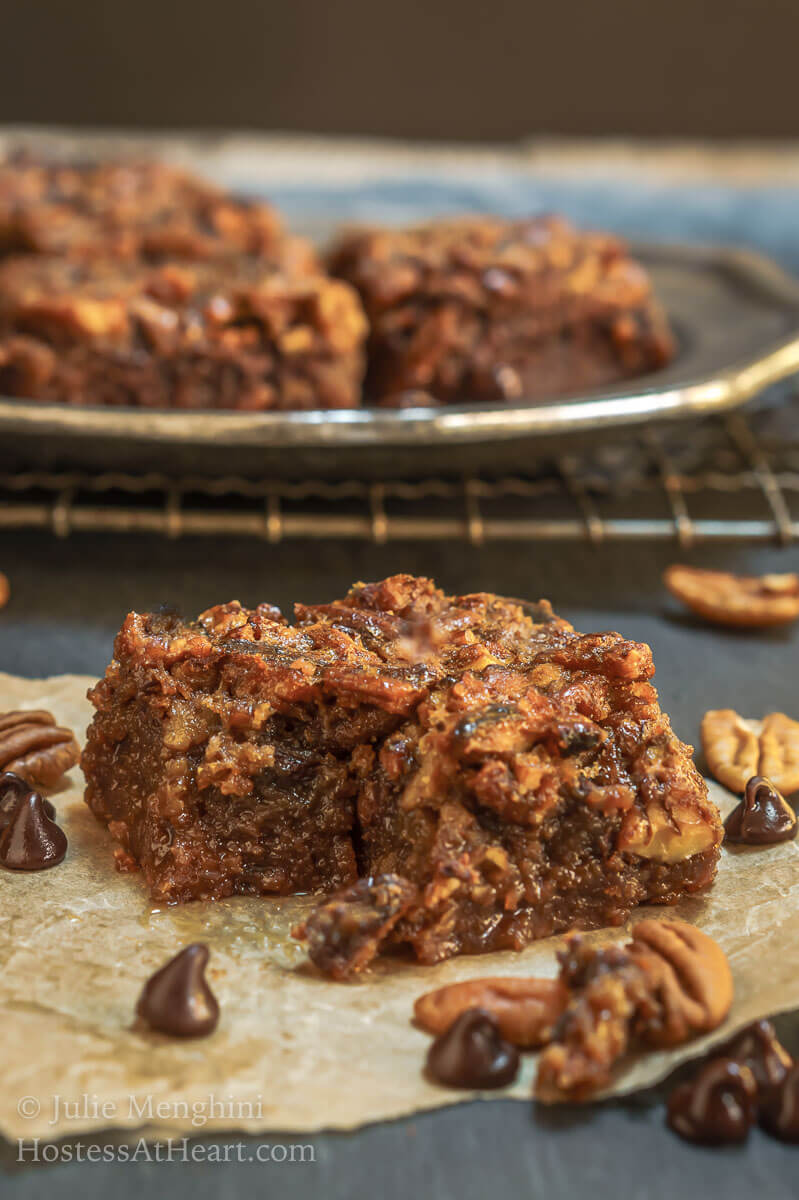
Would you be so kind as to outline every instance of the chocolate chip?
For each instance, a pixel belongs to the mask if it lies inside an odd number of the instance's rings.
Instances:
[[[68,845],[66,836],[59,826],[48,815],[46,803],[38,793],[29,789],[27,793],[16,800],[0,837],[0,864],[9,869],[24,871],[44,870],[57,865],[64,859]]]
[[[701,1144],[716,1145],[739,1143],[745,1141],[755,1117],[757,1093],[757,1085],[753,1074],[748,1066],[726,1058],[717,1058],[707,1063],[694,1080],[676,1088],[669,1098],[667,1120],[669,1127],[684,1139]]]
[[[178,1037],[199,1037],[208,1035],[215,1029],[219,1019],[219,1005],[205,978],[205,971],[209,958],[208,946],[194,942],[169,961],[147,981],[137,1004],[136,1013],[155,1031]]]
[[[753,1072],[760,1097],[782,1082],[793,1064],[791,1056],[778,1039],[773,1025],[767,1020],[761,1020],[745,1028],[721,1049],[722,1055],[746,1065]]]
[[[779,1084],[770,1090],[761,1102],[760,1109],[760,1122],[764,1129],[773,1136],[783,1141],[794,1143],[799,1142],[799,1064],[790,1069]]]
[[[9,824],[19,803],[34,791],[24,779],[15,773],[11,772],[0,773],[0,833]],[[46,799],[43,800],[44,811],[52,821],[56,818],[56,810],[52,803]]]
[[[517,1049],[501,1037],[497,1024],[485,1010],[474,1008],[465,1011],[455,1020],[448,1030],[433,1041],[427,1056],[427,1070],[435,1081],[451,1087],[487,1089],[504,1087],[515,1079],[519,1068],[519,1055]]]
[[[727,818],[725,822],[725,839],[730,842],[758,845],[766,845],[778,843],[795,838],[797,831],[797,819],[793,810],[773,784],[765,777],[753,776],[747,783],[743,799]]]

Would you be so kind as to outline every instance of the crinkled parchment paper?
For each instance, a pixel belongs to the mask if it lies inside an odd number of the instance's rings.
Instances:
[[[301,1131],[350,1127],[473,1098],[428,1084],[420,1071],[430,1039],[410,1023],[414,997],[442,983],[487,975],[554,975],[557,938],[539,942],[522,952],[458,959],[430,969],[386,960],[353,985],[327,982],[306,967],[303,949],[289,938],[289,930],[311,902],[302,898],[283,900],[244,899],[153,910],[139,877],[115,872],[109,836],[82,804],[80,772],[53,798],[71,845],[66,861],[53,870],[25,875],[0,870],[0,1043],[3,1067],[0,1095],[0,1131],[10,1138],[54,1137],[111,1127],[141,1127],[161,1133],[222,1129]],[[640,1055],[619,1076],[614,1092],[621,1095],[659,1081],[679,1063],[756,1018],[799,1006],[799,844],[793,842],[766,849],[724,850],[717,883],[705,898],[685,901],[676,911],[720,941],[730,960],[737,990],[731,1017],[715,1035],[673,1052]],[[134,1007],[144,979],[178,949],[196,939],[211,945],[210,979],[221,1004],[221,1023],[212,1038],[178,1042],[132,1030]],[[92,680],[71,675],[37,682],[0,675],[0,708],[46,707],[81,736],[91,713],[84,694]],[[536,1060],[526,1055],[520,1078],[499,1096],[529,1099]],[[726,813],[735,801],[714,784],[714,795]],[[623,939],[625,930],[613,930],[599,939]],[[661,912],[639,909],[636,917]]]

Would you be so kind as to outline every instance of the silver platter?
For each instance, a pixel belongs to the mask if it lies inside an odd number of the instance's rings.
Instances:
[[[69,467],[186,473],[333,478],[346,475],[374,479],[435,473],[516,471],[527,469],[533,460],[621,428],[694,417],[736,408],[770,385],[799,371],[799,284],[768,259],[737,249],[637,244],[633,251],[651,272],[657,292],[672,320],[681,347],[674,361],[665,369],[609,390],[543,401],[488,405],[465,404],[438,409],[330,411],[287,413],[200,412],[78,407],[0,398],[0,463],[5,467]]]

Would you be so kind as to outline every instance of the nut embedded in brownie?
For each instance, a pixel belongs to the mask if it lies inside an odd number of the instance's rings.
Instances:
[[[607,234],[580,232],[558,217],[511,221],[487,216],[437,222],[411,229],[355,231],[342,237],[330,254],[331,271],[354,285],[361,295],[371,326],[367,388],[370,399],[402,405],[403,393],[421,390],[444,402],[537,398],[584,390],[654,370],[668,362],[676,350],[667,319],[654,298],[650,279],[617,238]]]
[[[222,263],[173,263],[157,265],[96,259],[69,260],[27,257],[0,263],[0,394],[74,404],[202,409],[283,410],[356,407],[360,403],[366,324],[357,295],[347,284],[321,276],[280,274],[254,258]]]
[[[419,960],[428,964],[456,954],[514,947],[558,930],[620,923],[642,901],[668,903],[713,881],[722,833],[719,817],[686,747],[673,734],[649,680],[653,670],[649,648],[614,634],[579,635],[544,602],[532,607],[487,594],[447,597],[428,580],[399,575],[374,585],[356,585],[341,602],[296,609],[296,624],[288,624],[268,605],[249,611],[234,603],[210,610],[191,625],[165,614],[129,615],[117,640],[114,660],[91,696],[97,710],[83,757],[88,803],[121,844],[121,862],[140,865],[156,898],[174,900],[248,893],[345,890],[306,923],[314,962],[342,977],[391,946],[409,945]]]
[[[0,162],[0,255],[39,254],[79,257],[141,258],[150,261],[175,260],[204,260],[249,254],[267,260],[292,273],[314,272],[319,269],[314,251],[305,240],[286,235],[277,212],[267,203],[237,198],[184,170],[154,161],[85,162],[79,163],[38,161],[22,153]]]

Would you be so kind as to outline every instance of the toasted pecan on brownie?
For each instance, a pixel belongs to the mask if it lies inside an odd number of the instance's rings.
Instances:
[[[414,228],[365,230],[345,234],[330,253],[331,270],[359,289],[370,323],[368,391],[371,398],[401,404],[405,392],[426,391],[438,401],[455,402],[535,398],[587,389],[654,370],[669,361],[675,349],[668,323],[655,299],[649,277],[616,236],[578,231],[563,219],[550,217],[511,221],[491,216],[441,220]]]
[[[668,903],[713,881],[722,833],[720,819],[686,747],[675,737],[649,680],[653,672],[650,649],[614,633],[580,635],[545,603],[527,606],[488,594],[448,597],[428,580],[396,575],[378,584],[360,585],[331,605],[297,606],[295,624],[287,624],[269,605],[250,611],[235,603],[214,608],[190,624],[171,616],[130,614],[117,640],[114,661],[91,695],[97,711],[84,755],[88,803],[120,842],[125,860],[139,862],[156,897],[177,900],[242,892],[342,891],[305,930],[313,931],[315,962],[334,962],[337,976],[360,969],[381,949],[407,944],[423,963],[460,953],[519,947],[534,938],[564,929],[622,923],[639,902]],[[351,889],[357,878],[388,879],[402,900],[388,915],[376,889]]]

